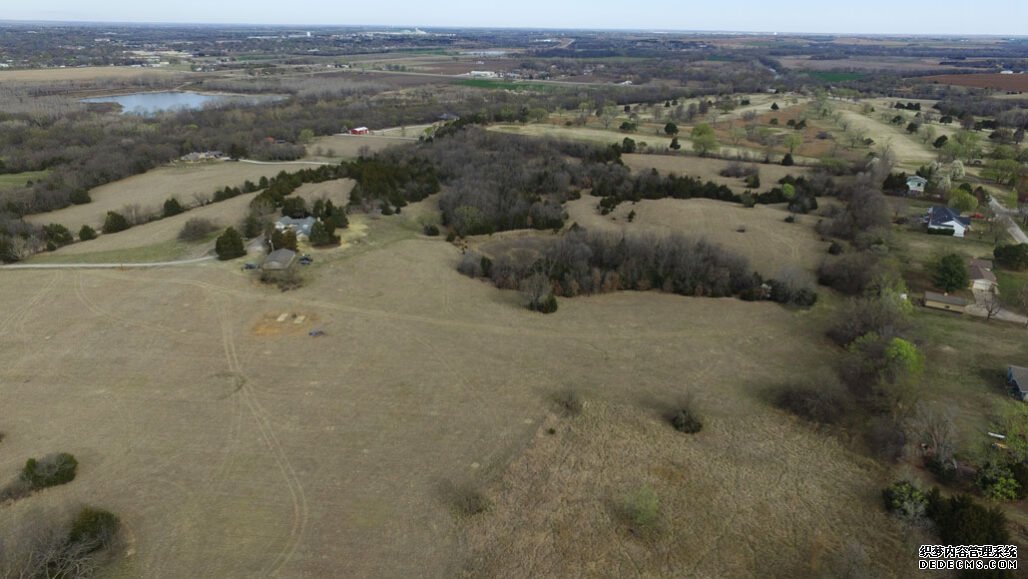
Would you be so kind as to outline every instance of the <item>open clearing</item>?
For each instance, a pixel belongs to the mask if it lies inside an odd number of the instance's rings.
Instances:
[[[215,162],[198,164],[179,164],[157,168],[148,172],[95,188],[89,192],[93,202],[82,205],[75,205],[55,211],[26,217],[27,221],[36,224],[60,223],[76,233],[84,223],[99,230],[108,211],[121,211],[127,205],[139,205],[144,215],[160,212],[163,202],[170,197],[177,197],[183,205],[195,204],[194,194],[202,194],[209,200],[216,190],[229,186],[233,187],[240,186],[247,180],[257,182],[261,176],[271,177],[282,171],[295,171],[311,165],[289,163],[267,164],[258,164],[231,162]]]
[[[689,497],[668,498],[667,513],[692,521],[675,533],[675,545],[701,570],[715,568],[698,554],[713,547],[722,569],[750,569],[757,557],[811,539],[829,550],[872,527],[881,537],[869,549],[888,549],[899,541],[900,529],[877,513],[878,473],[867,461],[763,403],[765,387],[796,376],[796,369],[825,370],[818,310],[798,314],[775,305],[633,292],[565,300],[554,316],[533,315],[520,307],[518,295],[457,274],[458,251],[449,243],[416,235],[403,216],[372,220],[370,235],[357,246],[322,253],[301,290],[284,293],[259,286],[233,262],[151,271],[1,271],[0,294],[11,307],[0,319],[0,398],[5,402],[0,477],[13,477],[27,457],[66,450],[81,460],[78,479],[0,510],[0,525],[35,505],[86,502],[117,512],[126,525],[129,554],[112,573],[113,577],[386,576],[455,576],[465,564],[463,530],[441,489],[451,482],[499,480],[549,414],[552,394],[567,385],[580,386],[588,399],[629,407],[606,429],[585,423],[641,452],[636,458],[575,437],[559,439],[601,468],[604,483],[583,495],[582,512],[603,513],[602,493],[638,483],[685,484]],[[654,401],[670,400],[687,386],[697,394],[707,414],[708,428],[692,441],[656,435]],[[518,524],[501,503],[485,525]],[[513,499],[528,491],[542,509],[562,495],[539,496],[514,484]],[[802,565],[812,554],[800,549],[794,562],[778,553],[775,563]],[[606,543],[596,558],[617,558],[618,543]],[[836,494],[851,513],[834,524]],[[777,223],[782,211],[738,209],[754,216],[766,212]],[[742,528],[748,533],[745,551],[732,547]],[[271,328],[300,318],[303,331]],[[581,494],[593,475],[585,474],[571,490]],[[472,546],[485,538],[474,525],[468,531]],[[657,472],[651,459],[665,456],[674,459]],[[316,327],[327,334],[316,339],[305,332]],[[727,480],[745,496],[732,498]],[[640,224],[651,218],[642,202]],[[669,206],[654,202],[654,217]],[[606,531],[593,529],[588,545]]]
[[[50,171],[39,171],[4,174],[0,174],[0,190],[21,187],[26,185],[28,181],[35,181],[43,178],[47,176]]]
[[[144,69],[128,67],[74,67],[70,68],[58,68],[19,70],[0,70],[0,84],[7,81],[16,82],[38,82],[116,79],[128,79],[175,75],[188,75],[180,69],[168,69],[152,68]]]
[[[953,74],[922,77],[921,80],[928,83],[992,89],[1006,91],[1023,92],[1028,90],[1028,75],[1020,74],[980,73],[982,74]]]
[[[306,146],[308,154],[307,159],[332,161],[357,158],[366,146],[369,153],[374,153],[380,151],[390,146],[408,144],[422,134],[423,131],[411,126],[408,137],[398,135],[392,136],[368,135],[347,135],[343,134],[319,137]]]
[[[741,193],[747,189],[743,179],[720,176],[720,172],[734,162],[718,159],[704,158],[688,155],[655,155],[625,154],[622,159],[626,165],[636,171],[654,169],[663,174],[688,175],[727,186],[737,193]],[[755,163],[751,166],[758,168],[761,184],[759,191],[766,191],[776,186],[779,180],[788,175],[792,175],[798,177],[809,173],[809,168],[797,166],[786,167],[779,164],[769,164]]]
[[[866,136],[871,138],[880,146],[889,145],[896,154],[899,168],[915,170],[922,165],[930,163],[936,159],[936,155],[918,141],[916,136],[908,135],[901,126],[899,128],[850,110],[840,109],[843,118],[857,128],[865,132]]]
[[[717,355],[700,374],[680,377],[683,388],[701,388],[707,425],[698,435],[680,435],[661,418],[658,400],[650,408],[588,401],[581,416],[550,420],[554,435],[541,428],[531,446],[511,467],[493,493],[496,507],[473,522],[471,529],[472,558],[466,577],[600,576],[615,577],[766,577],[770,569],[779,577],[832,576],[840,569],[834,553],[846,543],[864,544],[883,577],[913,566],[914,539],[902,540],[895,531],[895,525],[880,508],[880,498],[866,489],[867,481],[885,473],[870,460],[849,456],[833,437],[815,436],[766,412],[752,396],[753,384],[731,383],[711,389],[700,386],[715,375],[730,376],[739,372],[732,355]],[[644,485],[654,491],[660,503],[657,520],[650,531],[633,535],[622,511],[624,503]],[[774,459],[764,454],[773,446]]]
[[[797,215],[795,223],[785,223],[784,218],[789,214],[780,206],[756,206],[748,209],[740,205],[707,199],[678,200],[674,199],[644,200],[634,203],[623,203],[607,216],[602,215],[595,209],[600,199],[584,195],[582,198],[568,203],[569,222],[576,222],[587,229],[644,234],[661,234],[678,233],[697,238],[704,238],[746,256],[755,270],[768,277],[779,275],[784,268],[795,267],[813,272],[826,254],[827,246],[813,230],[813,224],[819,218],[814,215]],[[632,222],[628,222],[627,215],[634,210],[636,215]],[[745,232],[738,232],[740,227],[745,227]]]

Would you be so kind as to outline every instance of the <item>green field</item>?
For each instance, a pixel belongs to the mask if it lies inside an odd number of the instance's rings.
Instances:
[[[0,190],[9,189],[24,186],[29,181],[37,181],[45,177],[49,172],[44,170],[44,171],[25,172],[9,174],[0,174]]]
[[[851,72],[825,71],[808,71],[807,74],[815,79],[827,82],[833,82],[837,83],[861,80],[867,76],[863,73]]]

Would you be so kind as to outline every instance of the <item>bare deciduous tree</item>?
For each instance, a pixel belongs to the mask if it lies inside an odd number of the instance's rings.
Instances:
[[[917,433],[922,452],[926,458],[932,458],[941,464],[956,468],[956,463],[954,455],[958,442],[958,433],[954,421],[954,414],[950,409],[933,406],[923,403],[919,403],[916,408],[912,421],[913,430]]]
[[[988,291],[983,294],[979,300],[979,304],[985,309],[987,321],[990,321],[1003,310],[1003,303],[998,293],[994,291]]]

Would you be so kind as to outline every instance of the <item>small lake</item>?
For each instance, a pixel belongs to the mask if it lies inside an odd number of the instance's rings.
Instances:
[[[169,111],[199,109],[209,106],[213,106],[233,104],[255,104],[280,100],[286,98],[278,95],[247,95],[211,94],[183,91],[174,92],[153,92],[81,99],[85,103],[116,103],[121,105],[123,114],[147,115]]]

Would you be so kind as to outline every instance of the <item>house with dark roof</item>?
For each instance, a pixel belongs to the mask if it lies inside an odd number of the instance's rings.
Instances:
[[[1028,368],[1013,365],[1008,367],[1008,375],[1007,380],[1012,395],[1023,401],[1028,401]]]
[[[948,207],[944,206],[933,206],[929,210],[924,219],[928,229],[931,231],[942,232],[949,231],[955,237],[964,237],[965,232],[971,229],[971,221],[969,218],[961,217],[959,213]]]
[[[281,271],[289,269],[294,263],[296,259],[296,252],[283,248],[274,251],[268,254],[261,266],[263,270],[274,271]]]
[[[963,313],[968,304],[967,300],[959,297],[928,291],[924,293],[924,300],[923,305],[928,308],[959,313]]]
[[[309,239],[313,226],[316,221],[314,217],[308,217],[301,219],[297,219],[289,217],[283,217],[275,223],[276,230],[281,231],[292,230],[296,235],[298,240],[304,240]]]

